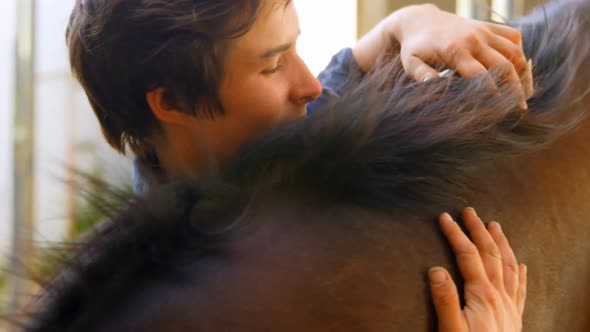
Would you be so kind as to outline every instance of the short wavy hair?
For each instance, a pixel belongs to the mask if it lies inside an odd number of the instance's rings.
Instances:
[[[158,121],[152,113],[146,100],[146,93],[158,87],[165,87],[165,97],[172,106],[189,113],[212,112],[216,111],[198,109],[198,103],[205,98],[219,106],[218,90],[223,73],[224,56],[231,40],[239,37],[248,32],[260,12],[263,0],[77,0],[66,30],[66,40],[69,51],[71,70],[84,89],[108,143],[120,153],[124,153],[128,145],[139,157],[153,154],[153,145],[149,142],[155,131],[159,129]],[[215,107],[219,112],[223,112],[222,107]]]

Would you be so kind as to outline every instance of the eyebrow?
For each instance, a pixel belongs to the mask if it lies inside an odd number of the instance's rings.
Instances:
[[[286,43],[288,44],[283,44],[279,46],[272,48],[268,50],[260,56],[263,59],[268,59],[286,51],[292,47],[292,43]]]
[[[286,43],[270,49],[263,53],[260,57],[260,58],[264,59],[268,59],[273,57],[290,49],[293,45],[292,43]],[[297,36],[301,35],[301,33],[300,29]]]

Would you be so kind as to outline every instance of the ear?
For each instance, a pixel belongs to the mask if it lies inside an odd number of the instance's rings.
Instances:
[[[165,93],[165,88],[160,87],[146,93],[146,99],[150,107],[152,112],[159,121],[166,124],[170,124],[184,126],[191,122],[190,121],[194,119],[192,115],[188,113],[180,111],[167,103],[164,97]]]

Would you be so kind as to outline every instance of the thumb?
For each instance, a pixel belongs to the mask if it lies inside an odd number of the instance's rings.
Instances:
[[[429,274],[430,286],[435,309],[438,319],[439,331],[460,331],[464,330],[464,321],[461,310],[457,288],[456,287],[448,272],[443,267],[435,267],[429,270]]]
[[[407,74],[415,80],[415,81],[420,82],[430,79],[434,78],[439,77],[439,73],[433,68],[427,64],[419,58],[415,56],[410,56],[402,60],[402,64]]]

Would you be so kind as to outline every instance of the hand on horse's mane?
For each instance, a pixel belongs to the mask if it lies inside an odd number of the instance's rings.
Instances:
[[[434,304],[439,320],[439,331],[522,331],[522,318],[526,294],[527,273],[525,264],[518,264],[514,254],[498,222],[489,223],[488,231],[473,209],[467,208],[463,214],[463,220],[473,240],[472,243],[447,213],[440,216],[441,229],[449,241],[457,259],[458,265],[465,282],[465,307],[461,310],[457,289],[448,272],[442,267],[433,268],[429,273]]]
[[[385,44],[399,53],[405,71],[410,77],[419,82],[439,77],[438,68],[453,68],[462,78],[471,79],[484,75],[493,69],[500,71],[507,82],[515,88],[511,91],[521,100],[520,107],[525,110],[528,108],[526,101],[533,95],[534,90],[531,63],[527,62],[523,47],[521,32],[516,28],[506,25],[461,17],[442,10],[432,4],[408,6],[395,11],[374,28],[371,32],[362,38],[353,49],[353,53],[360,67],[366,72],[374,68],[379,53]],[[495,84],[490,80],[490,85]]]

